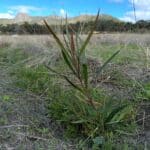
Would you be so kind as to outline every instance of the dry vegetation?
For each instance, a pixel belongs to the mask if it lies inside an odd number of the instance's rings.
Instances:
[[[122,33],[117,33],[111,34],[108,33],[104,34],[99,34],[93,35],[91,42],[95,44],[100,43],[107,43],[117,44],[122,43],[127,44],[131,43],[132,44],[138,44],[149,45],[150,41],[150,34],[146,34]],[[30,44],[34,46],[46,48],[52,48],[48,46],[56,46],[54,45],[53,45],[53,41],[55,41],[53,38],[48,35],[28,35],[1,35],[0,38],[0,43],[11,43],[11,45],[16,47],[19,45],[23,45],[27,43],[30,45]],[[83,39],[86,35],[82,35]]]
[[[76,140],[66,142],[61,137],[64,133],[64,129],[45,114],[49,113],[46,107],[48,99],[52,99],[52,94],[46,92],[53,89],[44,84],[45,89],[39,89],[39,87],[32,87],[33,81],[32,81],[30,86],[24,87],[21,80],[26,79],[21,77],[22,75],[13,75],[16,68],[23,67],[31,68],[39,66],[39,64],[48,63],[53,67],[61,71],[65,69],[58,63],[61,62],[61,56],[59,53],[59,49],[55,41],[52,37],[43,35],[39,36],[24,35],[22,36],[15,35],[9,36],[4,35],[0,37],[0,113],[0,149],[12,149],[16,150],[25,149],[29,150],[31,149],[35,150],[46,149],[78,149]],[[129,131],[122,133],[120,128],[119,137],[121,139],[115,139],[118,143],[123,141],[124,149],[130,149],[149,149],[150,137],[150,34],[124,34],[116,33],[114,34],[103,34],[101,35],[97,34],[93,36],[88,46],[86,55],[87,55],[89,66],[92,71],[90,74],[90,81],[92,85],[105,91],[110,97],[114,97],[122,101],[128,101],[135,105],[138,111],[137,112],[135,121],[138,125],[134,132],[129,133],[132,127],[130,127]],[[110,64],[107,67],[98,78],[93,79],[94,74],[93,73],[99,65],[100,65],[110,57],[116,50],[122,50]],[[68,87],[66,83],[57,77],[53,79],[55,85],[62,86],[61,89]],[[26,58],[17,56],[20,51]],[[77,143],[82,145],[85,141],[81,141]],[[82,35],[82,39],[85,39],[85,35]],[[40,80],[36,75],[32,78],[37,78]],[[44,81],[46,83],[47,77],[45,77]],[[20,84],[16,86],[18,80]],[[41,72],[46,72],[45,70],[41,70]],[[107,143],[106,146],[113,142]],[[46,96],[50,94],[50,98]],[[51,83],[48,79],[48,84]]]

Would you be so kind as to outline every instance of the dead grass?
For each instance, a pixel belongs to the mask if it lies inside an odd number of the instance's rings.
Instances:
[[[120,33],[116,33],[112,34],[95,34],[92,38],[91,42],[93,45],[99,43],[110,43],[115,44],[122,43],[127,44],[131,43],[134,44],[138,44],[149,45],[150,43],[150,34],[138,34]],[[53,38],[48,35],[10,35],[1,35],[0,38],[0,43],[11,43],[12,45],[12,46],[16,47],[19,45],[29,44],[30,45],[35,45],[38,47],[46,48],[51,47],[55,47],[55,43]],[[85,36],[87,35],[82,35],[83,38],[87,37]]]

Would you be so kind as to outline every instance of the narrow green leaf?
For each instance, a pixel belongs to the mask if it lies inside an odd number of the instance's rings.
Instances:
[[[62,50],[62,54],[65,61],[68,66],[72,71],[74,74],[75,76],[76,74],[76,72],[73,67],[71,63],[71,60],[70,62],[65,52],[63,51]]]
[[[63,33],[63,37],[66,47],[70,53],[70,47],[69,44],[70,46],[69,41],[67,41],[67,40],[64,34]]]
[[[89,121],[82,119],[80,120],[74,121],[71,123],[75,124],[79,124],[84,123]]]
[[[57,75],[59,75],[59,76],[64,78],[65,75],[62,74],[53,69],[47,65],[45,63],[45,67],[49,70]]]
[[[79,35],[77,31],[75,34],[76,35],[75,38],[76,46],[77,52],[79,55],[79,50],[78,52],[79,48],[79,38],[78,40]]]
[[[50,67],[46,65],[45,64],[46,69],[47,67],[48,69],[61,77],[65,78],[67,82],[71,85],[76,89],[83,93],[83,90],[78,86],[71,81],[69,80],[67,76],[60,73],[56,71]]]
[[[78,86],[68,79],[68,77],[64,76],[64,77],[68,83],[74,87],[76,89],[83,93],[83,90]]]
[[[65,22],[66,33],[69,43],[70,46],[70,38],[68,26],[68,22],[67,13],[66,15]]]
[[[59,46],[60,46],[63,57],[66,63],[72,71],[75,75],[76,74],[75,70],[74,70],[70,60],[70,56],[66,49],[65,48],[63,44],[58,37],[53,31],[50,26],[49,26],[45,20],[44,21],[44,22],[49,31],[53,36]]]
[[[122,109],[117,113],[116,113],[112,119],[110,120],[113,121],[120,121],[124,120],[125,116],[131,113],[133,109],[134,108],[130,105],[128,105]]]
[[[118,107],[112,111],[109,115],[105,120],[105,124],[106,122],[108,124],[117,113],[123,109],[127,107],[127,105],[123,105],[123,106]]]
[[[88,36],[83,44],[80,49],[80,56],[82,54],[90,40],[92,36],[97,23],[99,16],[99,11],[98,11],[95,21],[93,27],[88,35]]]
[[[61,41],[51,28],[46,21],[45,19],[44,22],[48,30],[53,36],[57,43],[63,51],[67,51],[66,50],[62,42]]]
[[[44,22],[48,30],[53,36],[59,46],[60,46],[61,50],[65,52],[66,54],[66,56],[67,54],[69,58],[69,55],[62,42],[61,41],[55,33],[51,28],[46,21],[45,19]]]
[[[86,89],[88,86],[88,69],[87,64],[83,64],[82,67],[82,74],[84,81]]]
[[[112,111],[106,119],[105,122],[106,124],[110,124],[110,121],[111,123],[113,119],[119,112],[128,107],[128,105],[124,105],[119,107],[118,107]],[[115,122],[119,122],[121,120],[115,120]]]
[[[121,51],[119,50],[116,52],[104,63],[96,72],[97,76],[100,72],[101,74],[101,72],[112,59]]]

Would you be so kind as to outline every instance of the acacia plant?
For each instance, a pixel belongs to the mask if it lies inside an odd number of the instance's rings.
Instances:
[[[96,137],[102,134],[105,136],[107,132],[113,132],[117,130],[117,129],[121,130],[121,126],[124,131],[124,126],[130,123],[134,120],[134,110],[132,106],[125,101],[121,102],[120,101],[109,96],[104,91],[100,89],[96,89],[90,85],[90,76],[88,66],[88,61],[86,57],[86,48],[91,38],[96,27],[97,23],[99,19],[99,11],[98,13],[92,27],[90,32],[84,42],[80,37],[80,31],[74,31],[71,26],[69,26],[66,18],[66,35],[63,35],[63,42],[56,34],[44,19],[44,22],[49,32],[53,36],[60,48],[63,59],[65,63],[68,67],[69,73],[61,73],[47,65],[46,66],[50,71],[63,78],[71,85],[73,89],[71,89],[67,92],[62,94],[59,98],[53,99],[49,106],[49,113],[52,118],[56,120],[61,122],[66,128],[66,133],[72,136],[80,133],[83,135],[90,137]],[[95,73],[96,79],[102,72],[108,64],[120,51],[116,51],[108,60],[104,62],[104,64],[98,67]],[[75,93],[71,91],[76,91]]]
[[[53,69],[48,66],[47,67],[53,72],[62,77],[73,87],[77,90],[79,91],[82,96],[82,101],[83,101],[94,108],[95,109],[101,105],[101,104],[97,102],[92,98],[91,93],[91,88],[89,84],[88,64],[87,61],[85,54],[85,51],[88,44],[92,36],[97,24],[99,17],[99,10],[98,12],[92,28],[90,32],[84,42],[82,42],[80,38],[79,33],[74,32],[73,30],[73,28],[71,33],[69,33],[69,26],[66,20],[66,29],[67,39],[63,34],[64,41],[63,43],[57,35],[56,35],[52,29],[44,19],[44,22],[48,30],[53,36],[59,46],[61,50],[62,55],[65,62],[75,78],[75,81],[71,80],[67,75],[64,75]],[[120,51],[117,51],[97,70],[97,74],[100,74],[105,67],[119,52]]]

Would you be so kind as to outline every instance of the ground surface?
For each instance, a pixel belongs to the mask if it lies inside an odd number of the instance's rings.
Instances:
[[[52,124],[50,124],[51,120],[46,117],[46,110],[44,106],[44,97],[41,97],[33,94],[28,91],[25,91],[14,86],[13,83],[13,78],[9,76],[8,70],[9,72],[9,66],[6,64],[1,64],[0,67],[0,150],[51,150],[56,149],[60,150],[70,146],[68,145],[60,139],[55,137],[53,133],[57,133],[57,127],[56,127]]]
[[[59,132],[61,132],[60,128],[55,126],[56,125],[51,122],[50,118],[46,117],[47,112],[44,101],[45,101],[45,97],[34,94],[30,92],[17,87],[13,84],[15,79],[9,74],[11,67],[9,63],[5,63],[2,61],[0,61],[0,150],[47,150],[59,149],[57,150],[66,149],[73,149],[72,145],[65,142],[61,138]],[[119,35],[121,34],[116,35],[112,34],[110,35],[97,36],[92,39],[92,41],[94,49],[88,49],[88,56],[95,59],[105,59],[116,50],[120,48],[116,43],[120,44],[125,43],[128,50],[127,52],[125,47],[119,56],[115,61],[115,65],[110,66],[110,72],[104,76],[106,80],[111,74],[112,68],[117,69],[122,72],[125,76],[138,82],[142,81],[142,83],[150,83],[150,77],[149,62],[145,61],[145,53],[150,46],[149,35]],[[47,36],[29,37],[30,39],[26,37],[20,36],[12,37],[1,36],[0,41],[4,47],[6,42],[10,42],[12,50],[16,47],[31,54],[36,53],[43,54],[43,52],[47,54],[49,47],[52,49],[56,49],[56,45],[55,45],[53,40],[49,42],[49,38]],[[137,116],[137,120],[140,129],[136,133],[132,135],[131,140],[127,140],[135,145],[140,144],[144,145],[145,149],[149,147],[150,139],[150,104],[149,99],[144,102],[141,97],[139,104],[140,110]],[[120,80],[112,84],[112,80],[106,81],[105,83],[104,80],[96,85],[101,86],[110,92],[116,95],[121,99],[124,98],[131,100],[133,99],[133,87],[128,86],[128,83],[125,82],[121,83]],[[54,52],[47,58],[42,55],[34,60],[34,64],[41,63],[46,59],[50,59],[55,61],[57,58],[57,52]],[[132,47],[128,46],[129,43],[139,44],[139,47],[135,47],[133,44]],[[106,43],[112,43],[110,44],[106,45]],[[123,61],[125,64],[121,65]],[[21,38],[20,42],[17,41]],[[141,50],[145,51],[141,53]],[[150,57],[148,54],[148,60]],[[127,84],[125,87],[124,83]],[[143,49],[141,49],[142,45]],[[59,136],[55,136],[58,134]],[[111,77],[115,78],[114,76]]]

